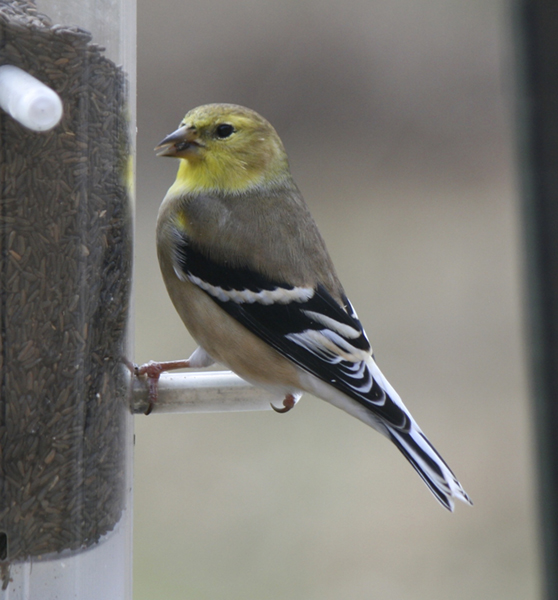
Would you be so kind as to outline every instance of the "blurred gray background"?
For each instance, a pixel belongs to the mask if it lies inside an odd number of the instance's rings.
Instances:
[[[236,102],[256,109],[273,123],[286,145],[294,174],[321,229],[346,288],[370,336],[380,366],[473,498],[474,508],[459,504],[454,514],[445,513],[398,451],[372,430],[322,401],[306,396],[288,416],[271,413],[137,417],[136,422],[135,503],[135,600],[342,600],[498,600],[533,599],[539,596],[531,422],[526,388],[521,313],[521,236],[514,157],[510,22],[507,3],[502,0],[296,0],[203,0],[139,0],[138,149],[136,284],[136,361],[186,358],[195,347],[167,298],[156,262],[154,228],[158,207],[178,168],[175,160],[155,158],[152,148],[175,128],[188,109],[207,102]]]

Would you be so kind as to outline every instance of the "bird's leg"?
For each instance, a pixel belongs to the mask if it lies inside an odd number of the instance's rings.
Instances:
[[[291,410],[295,406],[298,399],[295,395],[291,394],[287,394],[284,399],[282,408],[278,408],[271,403],[270,404],[271,407],[275,412],[283,414]]]
[[[148,379],[149,403],[147,408],[144,414],[147,415],[151,413],[154,405],[157,401],[158,393],[158,383],[160,376],[163,372],[180,369],[189,368],[200,368],[209,366],[214,363],[213,359],[203,348],[198,347],[188,359],[184,359],[173,361],[158,362],[156,361],[150,361],[140,366],[134,364],[134,374],[138,377],[146,375]]]

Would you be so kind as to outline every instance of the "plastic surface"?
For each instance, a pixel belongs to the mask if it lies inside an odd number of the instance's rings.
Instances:
[[[38,80],[24,71],[11,65],[2,65],[0,69],[0,106],[22,125],[34,131],[47,131],[58,124],[62,116],[63,110],[62,103],[58,94]]]
[[[111,534],[87,551],[50,560],[33,560],[14,564],[10,570],[10,581],[6,590],[2,591],[2,599],[7,600],[115,600],[131,598],[130,581],[121,575],[127,572],[130,552],[131,528],[131,514],[125,513],[119,526]]]
[[[160,376],[158,387],[158,398],[152,409],[152,414],[177,413],[191,413],[271,410],[271,403],[281,409],[283,398],[259,388],[254,387],[230,371],[205,371],[207,372],[165,373]],[[135,413],[144,413],[148,406],[148,396],[147,381],[135,378],[133,392],[133,408]]]

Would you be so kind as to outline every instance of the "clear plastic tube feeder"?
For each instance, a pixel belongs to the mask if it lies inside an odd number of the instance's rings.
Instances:
[[[135,0],[2,0],[0,7],[0,315],[0,598],[8,600],[32,599],[129,600],[131,596],[131,475],[133,419],[130,409],[131,375],[126,363],[131,357],[130,316],[133,199],[132,190],[135,120]]]

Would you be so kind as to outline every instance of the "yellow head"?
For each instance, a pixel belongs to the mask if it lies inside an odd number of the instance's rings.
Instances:
[[[155,149],[159,156],[168,156],[180,158],[181,162],[176,180],[171,190],[176,193],[237,193],[283,185],[291,180],[287,157],[282,142],[271,124],[253,110],[233,104],[211,104],[198,107],[188,112],[177,130],[165,138]]]

